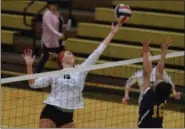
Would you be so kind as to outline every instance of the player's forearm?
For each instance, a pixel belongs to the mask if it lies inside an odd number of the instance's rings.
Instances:
[[[95,64],[96,62],[104,51],[106,49],[107,45],[103,43],[101,43],[95,51],[86,59],[84,63],[80,64],[84,66],[91,65]]]
[[[172,92],[175,93],[176,93],[176,88],[174,82],[172,85]]]
[[[167,80],[167,82],[169,82],[172,86],[172,93],[175,94],[176,92],[176,87],[174,82],[170,79],[171,80]]]
[[[122,24],[124,24],[120,22],[115,25],[117,26],[113,26],[112,24],[112,28],[108,35],[103,41],[103,43],[107,44],[110,43],[113,38],[117,32],[118,32],[121,27]]]
[[[129,95],[130,87],[127,87],[126,85],[125,91],[125,95],[123,95],[127,98],[129,98]]]
[[[143,55],[143,70],[144,82],[143,86],[144,90],[148,88],[149,87],[150,77],[150,72],[149,65],[148,56],[148,52],[144,52]]]
[[[109,44],[115,35],[117,33],[115,33],[111,31],[108,35],[103,41],[103,43],[108,44]]]
[[[157,71],[156,72],[158,73],[156,74],[158,79],[162,80],[163,79],[164,67],[165,62],[166,52],[162,52],[161,57],[158,63],[157,67]]]
[[[27,74],[33,74],[33,70],[32,65],[27,65]],[[36,80],[32,79],[28,81],[29,84],[33,84],[35,81]]]
[[[144,77],[145,77],[149,78],[150,74],[149,64],[148,57],[148,52],[144,52],[143,55],[143,71]]]

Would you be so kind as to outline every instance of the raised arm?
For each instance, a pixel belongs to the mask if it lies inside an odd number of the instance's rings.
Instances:
[[[164,67],[166,54],[169,46],[171,45],[172,39],[170,37],[166,37],[168,38],[165,38],[165,43],[164,41],[161,45],[161,57],[157,65],[156,70],[156,79],[159,80],[163,80]]]
[[[45,27],[49,27],[48,28],[52,33],[60,38],[64,38],[64,35],[53,28],[52,23],[52,18],[51,20],[52,16],[50,12],[46,12],[43,17],[43,23],[47,26]]]
[[[164,71],[165,59],[168,48],[172,43],[172,41],[171,37],[167,37],[166,39],[165,37],[165,41],[161,44],[161,57],[157,65],[156,72],[156,79],[159,80],[163,80],[171,84],[173,89],[173,94],[172,94],[175,99],[180,99],[180,93],[178,92],[176,92],[175,85],[173,81],[172,82],[171,77],[169,77],[167,73]]]
[[[41,88],[49,86],[51,84],[50,81],[51,83],[51,78],[49,77],[42,77],[44,78],[34,79],[28,80],[28,82],[31,88]],[[35,58],[35,56],[32,56],[32,50],[30,49],[27,50],[25,50],[23,55],[22,53],[23,58],[24,58],[27,70],[27,74],[33,74],[33,68],[32,70],[34,60]]]
[[[96,50],[86,59],[84,63],[82,63],[83,66],[88,65],[92,65],[96,63],[96,62],[104,51],[107,46],[113,38],[117,32],[118,32],[120,28],[123,23],[123,21],[119,21],[121,22],[117,23],[117,25],[115,26],[112,25],[112,28],[108,35],[102,42]]]
[[[150,76],[149,61],[148,57],[149,49],[149,45],[151,40],[149,39],[148,39],[144,42],[143,43],[143,74],[144,80],[143,89],[144,87],[143,91],[145,91],[150,85]]]

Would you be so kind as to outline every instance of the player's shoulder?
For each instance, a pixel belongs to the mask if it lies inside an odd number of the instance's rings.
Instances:
[[[143,75],[143,70],[138,70],[133,74],[138,77],[142,77]]]
[[[147,93],[151,92],[152,88],[150,87],[149,87],[145,89],[143,94],[147,94]]]
[[[77,64],[73,67],[76,68],[82,68],[82,65],[81,64]]]
[[[145,90],[143,94],[143,98],[144,96],[148,98],[150,98],[148,97],[153,98],[154,97],[154,93],[151,87],[149,87],[146,89]]]
[[[73,74],[78,74],[83,73],[85,72],[80,69],[83,68],[83,65],[79,64],[77,64],[74,66],[74,70]],[[75,69],[76,69],[76,70],[75,71]],[[77,70],[78,69],[80,70]]]
[[[148,108],[152,108],[154,103],[155,103],[155,100],[154,93],[153,93],[151,88],[147,88],[143,94],[142,93],[142,98],[140,103],[142,104],[140,104],[142,109],[143,107],[144,109]]]

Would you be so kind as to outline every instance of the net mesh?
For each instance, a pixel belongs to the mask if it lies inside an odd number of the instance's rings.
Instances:
[[[143,67],[136,65],[132,64],[128,65],[120,65],[119,66],[109,67],[105,68],[97,69],[90,72],[86,80],[85,86],[83,91],[84,101],[84,108],[75,110],[74,115],[74,119],[75,127],[84,128],[91,127],[91,128],[95,127],[126,128],[132,128],[137,127],[138,117],[138,96],[137,92],[138,90],[137,85],[133,87],[130,100],[128,105],[122,105],[121,101],[124,94],[124,86],[127,79],[133,75],[136,71],[141,69]],[[40,89],[32,90],[28,85],[27,81],[21,81],[8,83],[3,84],[1,89],[2,105],[2,127],[22,127],[26,128],[31,127],[39,127],[40,115],[45,105],[43,102],[48,96],[51,89],[46,88],[46,90]],[[174,103],[170,101],[167,105],[165,109],[164,116],[164,127],[169,128],[180,128],[184,127],[184,122],[185,118],[184,113],[184,105],[181,103]],[[182,71],[171,71],[167,69],[166,70],[169,74],[174,82],[180,87],[184,86],[184,81],[181,79],[184,79]],[[97,65],[92,66],[96,67]],[[57,84],[57,81],[54,82]]]

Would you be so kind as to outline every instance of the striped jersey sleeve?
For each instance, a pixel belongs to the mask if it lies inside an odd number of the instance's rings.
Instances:
[[[98,47],[99,48],[96,48],[92,54],[85,60],[86,61],[82,63],[81,66],[83,66],[92,65],[96,63],[96,62],[104,51],[106,49],[107,45],[105,43],[101,43]]]
[[[136,72],[126,81],[126,87],[130,87],[137,83],[139,78],[141,78],[142,74],[142,71],[141,70]]]
[[[164,71],[163,76],[164,81],[165,81],[171,84],[172,85],[174,85],[174,83],[171,78],[166,71]]]
[[[46,77],[42,77],[34,80],[36,81],[32,84],[29,84],[29,86],[33,89],[43,88],[47,87],[52,84],[52,77],[48,77],[50,76]]]

